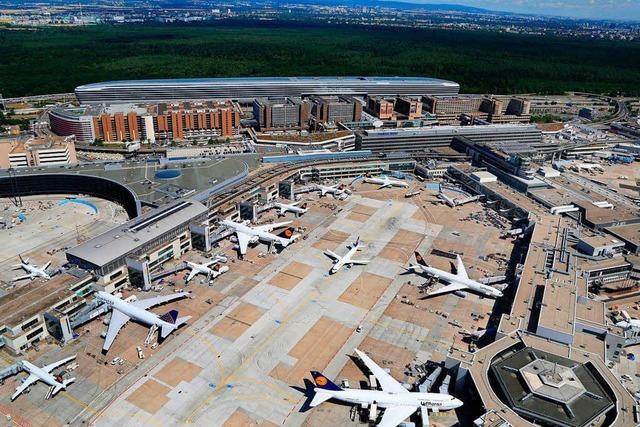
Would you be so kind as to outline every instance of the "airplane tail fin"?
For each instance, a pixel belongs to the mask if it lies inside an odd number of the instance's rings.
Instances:
[[[358,247],[360,243],[360,236],[358,236],[354,244],[354,247]]]
[[[286,239],[290,239],[293,235],[295,230],[294,229],[293,227],[286,227],[279,235],[279,237],[282,237]]]
[[[316,387],[324,390],[333,391],[341,391],[342,389],[330,380],[323,374],[317,371],[310,371],[311,374],[314,380]]]
[[[283,232],[279,234],[280,240],[280,244],[284,247],[286,247],[298,238],[300,236],[294,234],[294,228],[290,227],[286,228]]]
[[[426,267],[428,265],[422,256],[418,251],[415,251],[414,253],[417,263],[421,265]]]
[[[184,324],[189,320],[191,319],[191,316],[183,316],[185,317],[177,318],[174,324],[164,325],[161,327],[160,336],[163,339],[167,337],[170,334],[177,329],[183,324]]]
[[[307,209],[307,203],[306,202],[304,203],[300,206],[302,209]]]
[[[160,319],[166,322],[171,324],[175,323],[178,315],[178,311],[176,310],[172,310],[159,317],[161,318]]]
[[[23,259],[21,255],[19,253],[18,255],[21,262],[21,263],[26,264],[30,263],[29,262],[29,258]]]
[[[621,313],[622,316],[624,320],[628,322],[631,318],[626,310],[622,310]]]

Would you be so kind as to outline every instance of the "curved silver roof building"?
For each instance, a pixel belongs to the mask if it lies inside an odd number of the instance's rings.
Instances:
[[[345,95],[416,96],[429,94],[434,95],[456,95],[459,91],[459,85],[454,82],[439,79],[418,77],[241,77],[235,78],[171,79],[113,81],[83,85],[75,89],[76,96],[82,104],[100,104],[223,99],[231,99],[241,101],[251,101],[256,98],[289,96],[296,97],[308,95]]]

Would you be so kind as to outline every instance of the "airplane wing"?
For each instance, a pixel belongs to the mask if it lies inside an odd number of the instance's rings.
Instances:
[[[267,224],[253,227],[254,229],[267,232],[271,232],[273,230],[277,228],[280,228],[291,223],[291,221],[287,221],[283,222],[270,224]]]
[[[380,367],[362,351],[355,349],[355,351],[359,357],[376,378],[382,387],[383,391],[395,393],[408,393],[408,390],[388,373]]]
[[[17,281],[29,278],[32,278],[32,275],[30,274],[26,274],[28,275],[25,275],[13,278],[12,281]]]
[[[113,309],[107,332],[103,346],[103,351],[107,352],[115,339],[119,331],[130,319],[127,315],[117,310]]]
[[[327,250],[324,251],[325,255],[326,255],[335,260],[340,260],[341,258],[341,257],[332,251],[327,249]]]
[[[246,254],[250,239],[250,236],[244,233],[238,232],[236,232],[239,248],[242,255]]]
[[[69,362],[75,359],[76,355],[69,357],[50,364],[46,365],[42,367],[43,370],[48,373],[60,366],[64,365]]]
[[[461,284],[455,283],[454,283],[431,292],[426,295],[429,296],[433,296],[461,290],[466,290],[467,288],[466,286]]]
[[[198,273],[198,271],[194,268],[192,268],[186,280],[186,282],[188,282],[192,280]]]
[[[203,264],[207,267],[219,263],[227,262],[227,258],[224,256],[219,256],[219,255],[214,258],[214,259],[209,261]]]
[[[458,254],[457,257],[456,272],[458,276],[467,279],[468,275],[465,268],[461,258]]]
[[[169,302],[178,299],[191,295],[187,292],[179,292],[167,295],[154,297],[136,301],[129,304],[139,308],[146,310],[154,306]]]
[[[380,422],[377,426],[380,427],[396,427],[407,418],[411,416],[417,409],[417,407],[411,406],[396,406],[385,409],[383,416]],[[423,425],[427,426],[429,425],[428,420],[423,420]]]
[[[17,387],[15,393],[11,396],[11,400],[13,400],[19,396],[23,391],[36,382],[40,379],[39,377],[33,374],[30,374],[21,385]]]
[[[348,263],[352,264],[361,265],[365,265],[369,263],[371,261],[369,260],[358,260],[351,259]]]
[[[392,186],[392,184],[390,183],[384,183],[386,184],[382,184],[378,189],[382,189],[383,188]]]

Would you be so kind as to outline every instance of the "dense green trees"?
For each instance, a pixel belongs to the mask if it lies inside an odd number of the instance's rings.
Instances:
[[[73,28],[50,28],[20,31],[0,29],[0,91],[5,97],[71,91],[79,84],[116,79],[232,76],[297,75],[412,75],[441,77],[459,82],[465,93],[520,93],[533,92],[554,93],[570,90],[596,92],[621,92],[640,95],[640,43],[604,41],[479,32],[351,27],[322,28],[313,26],[303,27],[271,23],[265,27],[251,22],[229,26],[101,26]]]

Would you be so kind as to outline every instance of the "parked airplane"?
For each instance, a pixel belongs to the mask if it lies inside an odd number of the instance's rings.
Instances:
[[[187,283],[194,278],[197,274],[203,274],[207,275],[208,280],[214,279],[226,272],[229,271],[229,267],[225,266],[220,266],[220,262],[226,262],[227,258],[223,256],[216,256],[214,259],[205,263],[201,264],[186,261],[187,268],[191,270],[187,278],[185,283]],[[213,268],[209,266],[214,265]]]
[[[42,367],[40,368],[25,360],[19,362],[20,367],[29,374],[16,389],[14,394],[11,396],[11,400],[14,400],[28,388],[33,384],[39,381],[42,381],[52,387],[51,397],[55,396],[60,390],[67,389],[65,388],[76,380],[73,378],[62,380],[52,375],[51,371],[75,359],[76,355],[72,356]]]
[[[448,394],[440,393],[410,392],[399,382],[395,380],[392,376],[380,367],[364,353],[356,349],[355,352],[379,382],[382,390],[343,389],[332,382],[320,372],[310,371],[316,385],[314,389],[316,393],[309,406],[314,407],[332,398],[342,401],[358,404],[365,408],[370,407],[373,412],[378,406],[386,409],[377,427],[395,427],[413,414],[416,410],[420,409],[424,426],[429,426],[429,410],[436,412],[458,408],[464,404],[460,400]]]
[[[474,341],[477,341],[481,339],[489,330],[490,329],[481,329],[472,332],[465,329],[459,331],[460,334]]]
[[[12,281],[17,281],[25,279],[33,280],[37,277],[43,278],[47,280],[51,279],[50,275],[46,271],[52,262],[50,261],[42,267],[37,267],[36,265],[29,262],[29,258],[23,259],[19,254],[20,264],[14,265],[14,269],[22,269],[28,273],[28,274],[14,278]]]
[[[273,206],[279,209],[278,216],[284,216],[287,212],[291,212],[297,214],[295,215],[300,215],[306,213],[308,209],[306,207],[306,202],[301,205],[303,206],[296,206],[302,202],[297,202],[290,204],[285,204],[277,202],[273,202]]]
[[[425,273],[449,284],[441,288],[427,294],[427,296],[433,296],[451,292],[464,291],[472,291],[487,297],[496,298],[502,297],[503,293],[499,290],[491,286],[483,284],[469,278],[463,263],[459,255],[456,258],[457,262],[456,269],[456,274],[451,273],[429,266],[418,252],[414,252],[418,264],[414,265],[410,265],[409,270],[418,273]]]
[[[260,241],[268,242],[270,245],[274,243],[286,248],[291,243],[299,237],[299,235],[294,235],[294,230],[290,228],[285,229],[279,236],[271,233],[272,230],[283,227],[292,221],[255,226],[250,226],[248,220],[241,223],[228,220],[224,220],[220,223],[232,230],[236,233],[240,255],[246,254],[249,243],[256,243]]]
[[[103,352],[107,353],[121,328],[131,319],[149,326],[160,328],[160,337],[164,339],[172,332],[189,320],[192,316],[187,316],[178,318],[178,311],[172,310],[164,315],[160,316],[154,313],[147,311],[151,307],[189,296],[189,292],[180,292],[169,295],[154,297],[129,303],[118,297],[102,291],[98,291],[95,296],[101,301],[112,307],[112,313],[107,332],[103,346]]]
[[[440,192],[437,197],[445,204],[446,204],[451,207],[453,207],[457,206],[457,204],[455,200],[448,196],[444,193]]]
[[[636,330],[640,330],[640,320],[631,318],[628,313],[624,310],[620,312],[624,320],[617,322],[616,325],[624,329],[630,329],[632,328]]]
[[[369,183],[376,184],[380,185],[379,189],[387,187],[407,187],[410,185],[406,182],[397,180],[389,177],[385,175],[380,177],[376,177],[364,176],[364,182]]]
[[[331,194],[335,197],[342,195],[344,191],[341,187],[340,189],[340,184],[336,184],[331,186],[326,186],[319,184],[318,183],[317,188],[321,193],[321,197],[323,197],[327,194]]]
[[[356,264],[363,265],[368,264],[371,260],[356,260],[351,257],[361,248],[360,243],[360,238],[358,237],[356,241],[352,244],[347,246],[349,249],[345,255],[341,257],[335,253],[328,249],[323,252],[332,259],[334,264],[330,271],[331,274],[338,272],[343,266]]]

